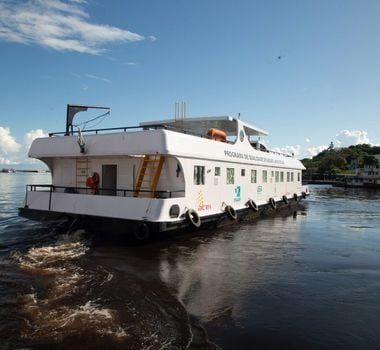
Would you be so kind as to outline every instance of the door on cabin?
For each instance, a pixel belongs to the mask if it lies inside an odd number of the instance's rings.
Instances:
[[[117,190],[117,165],[102,165],[102,195],[104,195],[115,196],[117,193],[116,188]]]

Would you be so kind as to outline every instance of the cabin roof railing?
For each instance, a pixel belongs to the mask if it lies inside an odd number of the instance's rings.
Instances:
[[[125,132],[130,130],[139,129],[165,129],[202,137],[206,136],[209,129],[212,128],[216,128],[225,132],[227,136],[236,136],[238,131],[238,121],[242,126],[247,136],[264,136],[269,134],[267,132],[235,118],[228,116],[224,116],[220,117],[204,117],[192,118],[161,120],[142,122],[137,126],[107,128],[95,129],[85,129],[81,130],[81,133],[95,133],[95,134],[112,131],[121,131]],[[49,137],[63,135],[67,136],[78,134],[78,131],[72,130],[69,135],[65,132],[55,132],[49,133]]]
[[[194,134],[205,135],[210,128],[216,128],[225,132],[227,136],[236,136],[238,129],[237,123],[239,123],[243,126],[247,136],[264,136],[268,135],[268,132],[240,120],[234,117],[228,116],[218,116],[214,117],[191,117],[163,120],[142,122],[138,125],[146,129],[154,127],[158,125],[164,125],[176,129]]]

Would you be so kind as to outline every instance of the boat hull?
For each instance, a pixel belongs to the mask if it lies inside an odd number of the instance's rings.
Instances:
[[[188,232],[237,224],[238,222],[254,220],[263,216],[286,215],[297,215],[297,211],[304,210],[300,197],[297,201],[290,198],[287,204],[282,201],[275,202],[277,208],[273,209],[269,204],[259,206],[256,211],[248,207],[236,211],[236,219],[232,218],[227,212],[220,213],[202,217],[200,226],[196,227],[188,218],[183,217],[176,221],[163,221],[157,222],[145,220],[135,220],[86,215],[74,214],[35,209],[25,207],[19,208],[19,215],[29,219],[53,224],[57,222],[66,222],[68,227],[80,227],[94,233],[99,233],[112,236],[116,234],[135,238],[139,240],[145,240],[149,238],[154,234],[167,233]]]

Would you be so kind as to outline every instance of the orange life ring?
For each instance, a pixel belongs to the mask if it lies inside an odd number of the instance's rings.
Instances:
[[[86,180],[86,187],[93,188],[94,184],[93,178],[92,177],[88,177]]]

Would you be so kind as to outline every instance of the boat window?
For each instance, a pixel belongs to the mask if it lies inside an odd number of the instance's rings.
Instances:
[[[227,168],[226,177],[226,183],[229,184],[234,184],[234,168]]]
[[[220,176],[221,172],[221,168],[219,167],[215,167],[215,176]]]
[[[294,182],[294,174],[295,173],[291,172],[291,182]]]
[[[284,182],[284,173],[282,170],[280,173],[280,182]]]
[[[251,171],[251,183],[257,183],[257,170],[253,169]]]
[[[244,177],[245,175],[245,169],[241,169],[241,176]]]
[[[264,152],[268,152],[268,151],[265,145],[263,144],[258,141],[253,141],[249,143],[251,144],[251,145],[254,149],[259,150]]]
[[[194,185],[204,185],[205,183],[205,166],[196,166],[198,165],[194,166]]]
[[[265,183],[267,182],[267,170],[263,170],[262,173],[262,182]]]
[[[290,182],[290,172],[287,172],[287,176],[286,181],[289,182]]]
[[[279,181],[279,171],[275,171],[275,182],[278,183]]]
[[[298,182],[301,181],[301,174],[302,173],[298,172],[297,177]]]

